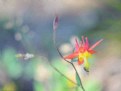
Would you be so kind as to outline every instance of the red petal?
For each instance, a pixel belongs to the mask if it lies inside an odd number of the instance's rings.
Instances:
[[[87,36],[85,39],[86,39],[86,44],[85,45],[87,50],[89,48],[89,44]]]
[[[91,50],[93,49],[103,41],[103,39],[102,39],[98,41],[93,45],[88,49]]]
[[[78,51],[79,49],[79,45],[77,39],[75,39],[76,43],[75,46],[75,50]]]
[[[82,53],[86,51],[84,47],[80,47],[79,49],[79,53],[80,52]]]
[[[96,51],[92,50],[88,50],[88,52],[92,54],[96,53]]]
[[[82,47],[82,41],[80,41],[80,47]]]
[[[84,36],[82,36],[82,45],[84,46],[85,45]]]
[[[72,59],[78,56],[78,54],[79,53],[75,52],[69,55],[64,57],[66,59]]]

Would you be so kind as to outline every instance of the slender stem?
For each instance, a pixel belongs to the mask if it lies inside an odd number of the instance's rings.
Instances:
[[[81,79],[78,72],[77,71],[73,63],[70,64],[73,66],[73,67],[75,71],[79,78],[80,84],[82,88],[83,91],[85,91],[85,90],[81,81]]]
[[[83,91],[85,91],[85,90],[81,81],[81,79],[73,63],[65,59],[59,50],[56,44],[56,40],[55,42],[56,36],[56,31],[54,29],[53,36],[53,40],[55,47],[57,50],[62,59],[69,63],[70,64],[71,64],[79,78],[81,87]],[[79,85],[78,84],[78,86],[79,86]]]
[[[54,69],[62,76],[74,84],[77,85],[77,84],[66,76],[62,73],[55,67],[49,62],[50,66]]]
[[[61,57],[63,59],[67,62],[71,64],[71,62],[65,59],[60,52],[58,47],[57,47],[55,39],[56,39],[56,31],[54,31],[53,34],[53,39],[54,45],[56,49]]]
[[[64,60],[70,64],[71,64],[79,78],[80,84],[82,88],[83,91],[85,91],[85,90],[81,81],[81,79],[78,72],[77,71],[73,63],[70,62],[64,59],[64,58],[60,52],[59,49],[58,51],[60,55]],[[78,84],[78,86],[79,86],[79,85]]]
[[[56,31],[54,29],[53,35],[53,39],[54,45],[58,52],[62,59],[63,58],[66,62],[70,63],[72,62],[68,62],[70,61],[64,59],[59,50],[57,46],[56,45],[55,39],[56,35],[55,37],[56,33],[55,34]],[[59,73],[63,76],[68,80],[74,84],[77,85],[76,83],[63,74],[55,67],[49,62],[51,66],[52,67]]]

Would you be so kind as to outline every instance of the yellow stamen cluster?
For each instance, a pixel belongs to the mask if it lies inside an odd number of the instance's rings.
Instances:
[[[90,65],[88,61],[87,60],[90,56],[91,58],[91,54],[87,51],[83,52],[85,53],[79,53],[79,60],[80,62],[84,61],[84,66],[85,70],[89,71]]]

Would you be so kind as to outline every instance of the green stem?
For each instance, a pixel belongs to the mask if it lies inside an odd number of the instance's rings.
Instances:
[[[81,79],[78,72],[77,71],[73,63],[70,64],[73,66],[73,67],[76,73],[79,78],[80,84],[83,91],[85,91],[85,90],[81,81]]]
[[[56,30],[54,30],[53,35],[53,40],[55,47],[57,50],[62,59],[69,63],[70,64],[71,64],[79,78],[80,83],[81,84],[77,86],[80,86],[81,85],[82,90],[85,91],[85,90],[81,81],[81,79],[73,63],[65,59],[59,50],[56,44],[56,39],[55,41],[56,37]],[[68,77],[67,76],[67,78],[68,78]]]
[[[50,66],[62,76],[66,79],[73,83],[73,84],[77,85],[77,84],[66,76],[62,73],[55,67],[49,62]]]

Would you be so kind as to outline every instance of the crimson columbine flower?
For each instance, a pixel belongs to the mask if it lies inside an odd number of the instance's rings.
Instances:
[[[63,57],[66,59],[69,59],[73,60],[74,58],[78,58],[78,64],[80,65],[84,63],[84,67],[85,71],[89,71],[90,63],[89,65],[88,58],[92,56],[91,55],[95,53],[95,52],[96,51],[92,50],[104,40],[102,39],[98,41],[90,47],[87,36],[85,39],[82,35],[82,40],[79,44],[76,38],[75,41],[75,51],[71,54],[67,56]]]

